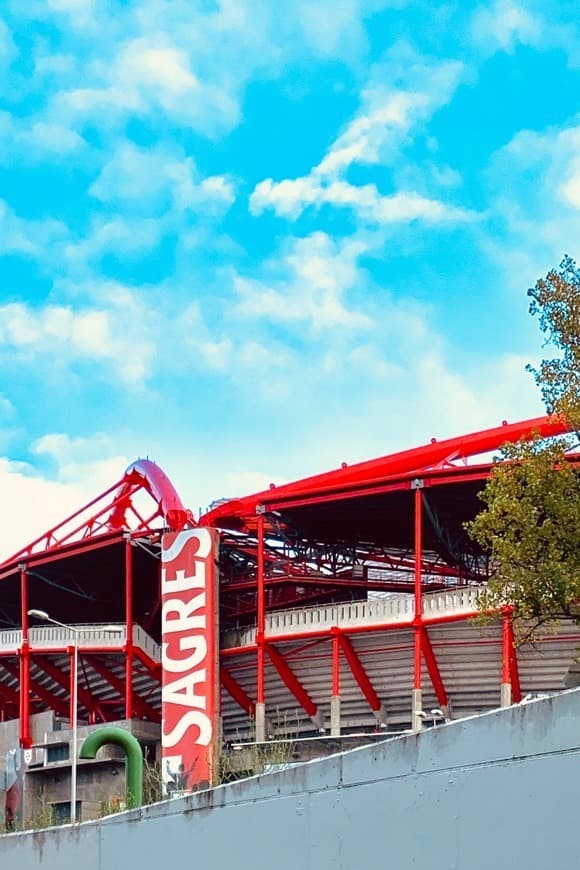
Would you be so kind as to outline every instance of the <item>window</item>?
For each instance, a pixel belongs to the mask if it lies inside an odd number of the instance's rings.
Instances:
[[[67,823],[71,821],[71,804],[69,800],[68,802],[60,802],[51,804],[52,816],[52,822],[56,825]],[[81,801],[76,801],[76,820],[81,821]]]
[[[46,751],[46,763],[50,763],[69,760],[69,743],[63,743],[59,744],[48,745]]]

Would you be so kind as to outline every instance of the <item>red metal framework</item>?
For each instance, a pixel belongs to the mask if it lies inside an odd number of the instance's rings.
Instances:
[[[140,459],[133,463],[125,472],[122,478],[102,493],[7,559],[0,565],[0,569],[19,561],[23,561],[38,553],[47,553],[79,541],[94,540],[107,533],[130,531],[134,534],[145,534],[157,530],[160,525],[176,531],[195,524],[191,511],[185,509],[177,492],[164,472],[153,461]],[[154,502],[154,510],[144,518],[141,514],[135,497],[144,493]]]
[[[413,725],[418,728],[424,667],[442,709],[449,707],[449,697],[429,634],[429,627],[463,621],[474,614],[429,615],[422,612],[424,591],[449,589],[486,580],[488,566],[483,555],[469,548],[461,534],[463,520],[477,510],[477,492],[489,474],[490,464],[466,464],[468,459],[517,439],[563,434],[568,427],[555,418],[538,418],[440,442],[339,469],[222,504],[199,519],[200,524],[220,528],[222,627],[256,626],[254,644],[222,650],[221,686],[256,723],[256,737],[263,738],[266,732],[266,668],[273,669],[317,728],[324,727],[317,705],[292,668],[286,649],[297,642],[327,644],[331,681],[327,693],[340,704],[341,666],[346,664],[372,714],[382,719],[383,703],[352,642],[356,636],[405,628],[413,632]],[[161,530],[193,527],[196,523],[165,474],[152,462],[141,459],[128,468],[121,480],[0,565],[6,601],[13,601],[10,627],[22,628],[17,650],[0,651],[0,718],[20,717],[21,745],[30,745],[30,713],[45,706],[66,715],[71,675],[69,640],[62,648],[31,646],[27,611],[54,594],[69,606],[69,623],[105,622],[109,611],[124,625],[125,639],[121,645],[80,650],[83,673],[78,699],[90,722],[117,717],[159,719],[160,665],[133,638],[139,626],[158,639],[159,581],[158,545]],[[406,622],[313,629],[268,635],[268,614],[273,610],[367,599],[369,592],[413,593],[415,614]],[[502,667],[502,691],[516,701],[522,694],[509,614],[505,618]],[[255,693],[241,686],[229,665],[250,650],[255,654]],[[104,577],[108,577],[107,597],[96,603]],[[93,618],[94,607],[100,607],[98,620]],[[154,503],[145,511],[140,501]]]

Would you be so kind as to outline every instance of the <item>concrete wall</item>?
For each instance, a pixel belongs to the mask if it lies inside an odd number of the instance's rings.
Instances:
[[[580,867],[580,835],[577,810],[580,785],[580,690],[573,690],[548,699],[517,706],[305,764],[281,773],[271,774],[84,825],[0,838],[0,867],[21,870],[165,870],[166,866],[253,870],[357,870],[368,865],[399,870],[502,870],[558,868],[564,870]]]

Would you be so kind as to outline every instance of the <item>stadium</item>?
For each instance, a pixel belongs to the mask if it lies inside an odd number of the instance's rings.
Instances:
[[[138,460],[108,489],[0,565],[0,727],[17,728],[19,747],[30,751],[26,763],[41,766],[32,751],[40,741],[31,724],[37,714],[49,711],[65,725],[75,720],[88,727],[115,720],[169,728],[170,703],[180,697],[202,733],[197,707],[205,710],[213,726],[205,745],[216,755],[222,746],[274,740],[335,739],[422,728],[438,721],[466,717],[566,687],[580,638],[577,627],[564,623],[532,645],[515,646],[510,609],[483,625],[476,621],[478,593],[493,568],[463,528],[482,509],[478,495],[491,471],[491,453],[507,442],[561,434],[566,426],[554,418],[543,417],[456,437],[333,470],[238,499],[222,499],[195,519],[163,471],[150,460]],[[185,673],[183,650],[200,649],[191,638],[172,650],[179,622],[167,601],[167,587],[185,574],[167,575],[175,540],[185,533],[200,536],[203,529],[208,541],[208,588],[203,593],[203,655],[197,655],[198,676],[170,681]],[[185,789],[215,779],[215,770],[181,764]],[[162,752],[167,769],[176,758],[174,741],[166,740]],[[202,626],[190,607],[189,626]]]

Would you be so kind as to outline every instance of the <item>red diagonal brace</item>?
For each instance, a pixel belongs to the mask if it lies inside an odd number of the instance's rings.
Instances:
[[[15,690],[1,682],[0,683],[0,694],[9,704],[13,704],[18,712],[19,709],[19,694]]]
[[[294,696],[309,716],[314,719],[317,718],[318,708],[282,656],[271,644],[265,643],[264,646],[269,657],[284,683],[288,689]]]
[[[68,718],[69,714],[69,706],[67,702],[56,696],[43,686],[40,685],[35,681],[31,679],[29,684],[31,692],[33,693],[49,707],[64,717]],[[13,667],[3,661],[2,667],[15,678],[19,679],[19,669]]]
[[[421,647],[432,685],[437,697],[438,702],[441,708],[448,707],[449,703],[447,694],[439,669],[429,636],[426,628],[421,627]]]
[[[145,653],[138,647],[136,646],[133,651],[135,657],[139,659],[140,661],[154,678],[161,682],[162,672],[162,667],[160,662],[155,662]]]
[[[109,670],[100,660],[93,656],[85,655],[85,659],[92,668],[115,689],[123,700],[125,699],[125,686],[124,682]],[[161,721],[160,713],[136,695],[133,699],[133,706],[138,715],[156,723]]]
[[[227,669],[222,666],[220,668],[220,675],[221,683],[238,705],[244,709],[249,716],[255,717],[255,704]]]
[[[70,690],[70,680],[68,676],[64,674],[51,662],[43,657],[37,656],[35,659],[35,664],[51,677],[57,683],[68,691]],[[79,702],[90,712],[95,711],[99,716],[103,722],[107,722],[107,716],[88,690],[77,683],[77,695]]]
[[[366,672],[349,639],[345,635],[340,635],[339,640],[340,644],[352,673],[358,685],[369,704],[375,714],[381,710],[382,704]]]

